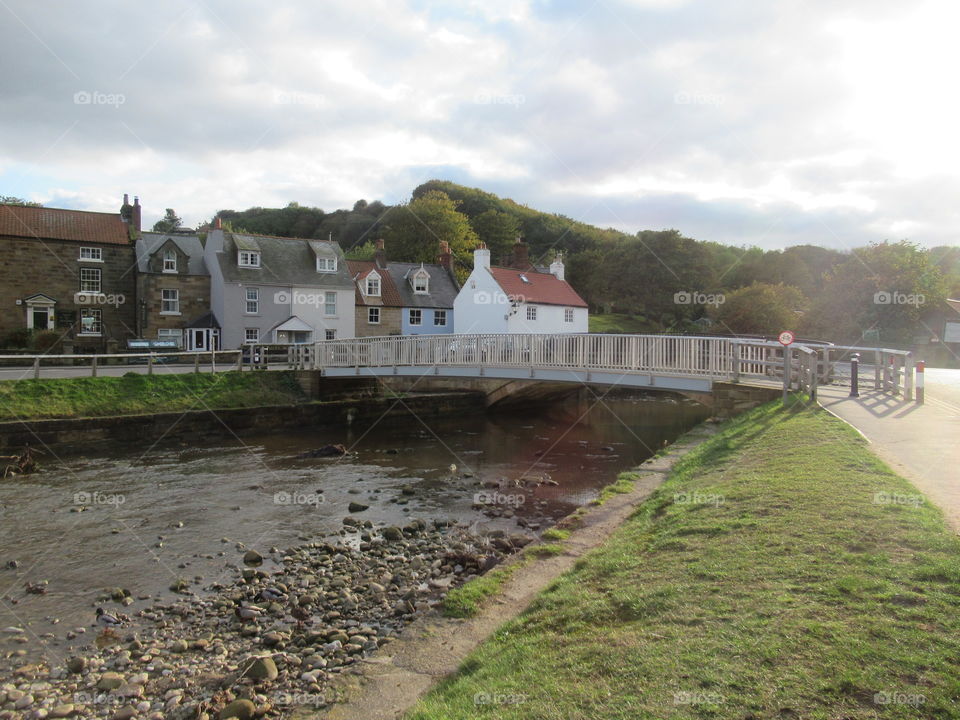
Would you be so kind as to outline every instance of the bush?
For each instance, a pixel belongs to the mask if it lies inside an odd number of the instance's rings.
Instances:
[[[46,353],[51,351],[59,345],[60,337],[55,331],[45,330],[34,333],[31,339],[30,347],[38,353]]]
[[[19,328],[12,331],[3,338],[3,347],[9,349],[25,349],[29,347],[31,336],[31,330],[24,328]]]

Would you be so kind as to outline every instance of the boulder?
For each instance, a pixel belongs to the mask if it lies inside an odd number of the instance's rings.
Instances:
[[[265,680],[270,681],[275,680],[278,676],[278,671],[275,662],[271,657],[265,656],[255,656],[247,659],[243,664],[241,676],[253,679],[259,681]]]
[[[248,550],[243,557],[244,564],[251,566],[260,566],[263,562],[263,558],[261,554],[254,550]]]
[[[348,506],[348,511],[352,513],[366,511],[370,506],[360,503],[354,502],[350,502]]]
[[[104,672],[101,676],[97,684],[97,689],[107,691],[116,689],[122,686],[125,681],[123,676],[115,672]]]
[[[226,720],[230,718],[235,718],[238,720],[252,720],[256,711],[256,706],[250,700],[244,699],[238,699],[225,706],[220,712],[219,716],[220,720]]]

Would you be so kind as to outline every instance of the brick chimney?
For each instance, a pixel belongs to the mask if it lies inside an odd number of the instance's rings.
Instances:
[[[525,270],[529,269],[530,265],[528,253],[528,247],[521,236],[518,236],[513,247],[513,252],[512,267],[521,270]]]
[[[123,201],[120,211],[121,220],[125,223],[130,223],[132,219],[133,208],[129,202],[129,195],[124,192]]]
[[[214,229],[219,230],[223,229],[222,228],[222,221],[221,216],[217,215],[214,220]]]
[[[137,237],[141,237],[141,206],[139,202],[139,198],[135,195],[134,200],[132,217],[133,225]]]
[[[437,258],[437,263],[449,271],[452,271],[452,256],[448,241],[440,241],[439,246],[439,252]]]
[[[383,268],[387,268],[387,260],[385,250],[385,243],[383,239],[377,239],[375,247],[374,260],[377,267]]]

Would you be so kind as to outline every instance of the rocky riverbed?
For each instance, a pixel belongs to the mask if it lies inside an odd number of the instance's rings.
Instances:
[[[85,635],[90,642],[73,648],[73,655],[39,662],[31,660],[23,647],[44,641],[17,627],[4,628],[5,664],[12,676],[0,680],[0,720],[82,717],[115,720],[185,720],[189,718],[284,718],[296,707],[322,708],[337,700],[330,682],[385,644],[420,614],[433,611],[448,591],[479,575],[530,540],[529,536],[473,535],[464,527],[414,520],[402,528],[394,526],[374,530],[370,521],[354,521],[338,542],[312,542],[281,550],[273,547],[265,553],[239,548],[237,560],[226,566],[233,580],[213,583],[195,592],[188,583],[173,583],[178,599],[158,603],[123,617],[126,594],[120,589],[105,592],[103,606],[123,623],[117,628],[96,627],[91,610],[91,627],[72,628],[67,635]]]

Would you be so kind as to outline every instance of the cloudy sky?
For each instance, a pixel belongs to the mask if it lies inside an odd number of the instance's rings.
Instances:
[[[533,207],[624,230],[674,228],[699,239],[774,247],[810,243],[846,248],[875,240],[908,238],[924,245],[957,244],[960,105],[953,75],[960,64],[960,45],[954,40],[960,9],[955,1],[829,0],[472,0],[421,3],[415,0],[267,1],[182,0],[148,3],[108,0],[0,0],[0,192],[60,207],[116,211],[124,192],[140,195],[148,225],[173,206],[190,226],[207,219],[218,209],[284,205],[293,201],[330,211],[361,199],[401,202],[427,178],[450,179],[501,194]]]

